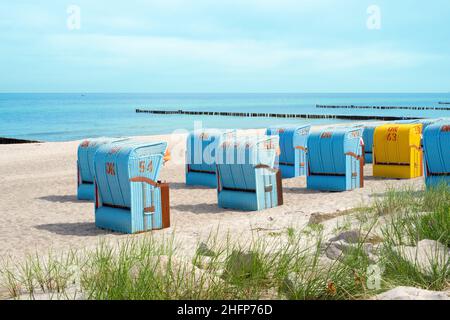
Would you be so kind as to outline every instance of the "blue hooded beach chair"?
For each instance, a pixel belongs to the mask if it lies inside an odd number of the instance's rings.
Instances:
[[[281,171],[283,178],[292,178],[300,176],[306,176],[307,170],[306,152],[307,148],[307,139],[311,125],[302,125],[300,126],[281,126],[271,127],[266,130],[267,135],[275,135],[279,136],[280,153],[278,161],[279,168]]]
[[[94,165],[96,198],[95,205],[95,225],[100,228],[125,233],[136,233],[156,229],[162,229],[170,226],[169,185],[158,181],[160,171],[163,164],[167,146],[167,142],[142,143],[132,142],[105,145],[99,148],[94,157]]]
[[[439,185],[441,183],[445,183],[450,186],[450,120],[445,120],[429,125],[425,130],[423,136],[425,167],[425,182],[428,187]]]
[[[217,184],[215,155],[217,147],[223,139],[229,139],[235,136],[236,132],[235,130],[204,129],[206,130],[198,130],[190,133],[187,138],[186,159],[186,185],[196,185],[216,188]]]
[[[281,177],[281,172],[275,168],[275,163],[279,146],[279,138],[276,136],[256,136],[254,137],[244,137],[236,139],[231,139],[223,141],[219,146],[217,154],[218,192],[218,203],[219,207],[248,211],[256,211],[278,206],[283,204]]]
[[[363,187],[364,183],[364,179],[363,168],[364,164],[362,134],[362,129],[353,127],[346,128],[340,127],[324,128],[318,131],[310,132],[308,139],[308,163],[307,188],[312,190],[333,191],[341,191],[350,190]]]
[[[78,148],[77,157],[77,179],[78,183],[77,192],[77,198],[80,200],[94,200],[95,195],[94,192],[94,156],[99,147],[103,145],[115,142],[127,141],[127,138],[115,138],[102,137],[98,138],[85,139],[81,142]]]

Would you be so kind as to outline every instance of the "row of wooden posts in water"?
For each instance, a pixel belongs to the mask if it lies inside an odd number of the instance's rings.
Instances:
[[[384,121],[405,120],[411,120],[418,119],[418,117],[387,116],[369,115],[342,115],[320,114],[312,114],[278,113],[263,113],[241,112],[232,112],[210,111],[178,110],[164,110],[136,109],[136,113],[143,113],[163,115],[186,115],[209,116],[220,116],[243,117],[257,117],[280,118],[292,118],[315,119],[331,119],[354,120],[380,120]]]
[[[368,106],[346,105],[316,105],[316,108],[329,109],[367,109],[390,110],[443,110],[450,111],[450,107],[434,107],[406,106]],[[439,102],[440,105],[450,105],[450,102]]]

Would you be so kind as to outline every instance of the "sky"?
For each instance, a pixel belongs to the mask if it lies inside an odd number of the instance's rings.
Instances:
[[[446,0],[220,0],[134,0],[127,1],[79,0],[63,1],[57,0],[23,1],[0,2],[0,92],[450,92],[450,1]]]

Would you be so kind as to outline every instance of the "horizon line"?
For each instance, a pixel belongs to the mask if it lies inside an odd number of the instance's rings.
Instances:
[[[177,91],[169,92],[143,92],[121,91],[114,92],[104,91],[8,91],[0,91],[0,94],[79,94],[83,95],[90,94],[188,94],[186,95],[193,94],[450,94],[450,91],[393,91],[372,91],[374,92],[368,91],[318,91],[298,92],[286,91],[260,92],[262,91],[236,92],[232,91],[226,92],[199,92],[190,91],[182,92],[184,91],[175,92]]]

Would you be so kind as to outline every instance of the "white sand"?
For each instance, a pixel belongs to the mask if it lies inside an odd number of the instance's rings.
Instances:
[[[77,179],[76,174],[76,157],[78,141],[72,142],[12,145],[0,145],[0,256],[23,257],[26,253],[45,252],[49,250],[62,250],[70,247],[83,248],[96,245],[100,239],[123,239],[129,236],[97,229],[94,224],[94,204],[76,200]],[[305,178],[284,180],[284,206],[260,212],[238,212],[218,208],[216,190],[197,187],[187,187],[184,183],[184,165],[178,160],[184,157],[184,135],[168,136],[142,137],[138,139],[170,141],[173,159],[162,169],[161,179],[170,182],[171,216],[172,227],[161,231],[154,231],[150,233],[130,236],[137,237],[169,235],[174,232],[183,252],[190,254],[199,240],[203,240],[220,225],[221,235],[229,231],[236,236],[249,236],[257,229],[260,233],[283,230],[288,227],[305,225],[312,213],[331,213],[370,203],[374,193],[382,193],[390,186],[398,187],[409,184],[422,188],[423,178],[406,181],[371,178],[372,167],[367,164],[365,171],[367,179],[365,188],[350,192],[330,193],[309,191],[305,189]]]

